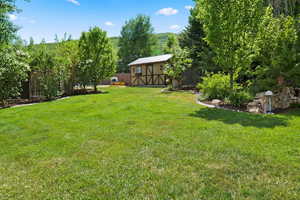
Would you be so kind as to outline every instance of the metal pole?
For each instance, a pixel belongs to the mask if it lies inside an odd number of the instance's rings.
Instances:
[[[272,111],[272,100],[270,95],[269,97],[269,113],[273,112]]]

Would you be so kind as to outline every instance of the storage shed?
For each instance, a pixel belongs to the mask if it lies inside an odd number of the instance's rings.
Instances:
[[[152,57],[140,58],[129,64],[130,68],[131,76],[131,85],[134,86],[163,86],[167,85],[167,75],[165,74],[164,73],[163,69],[164,65],[174,56],[171,54],[168,54],[164,55],[156,56]]]

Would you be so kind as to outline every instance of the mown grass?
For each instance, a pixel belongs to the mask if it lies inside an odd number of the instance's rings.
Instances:
[[[195,96],[189,93],[160,94],[160,89],[134,88],[107,88],[105,94],[73,97],[59,101],[44,103],[32,106],[0,110],[0,199],[147,199],[281,199],[300,199],[300,109],[289,113],[273,116],[256,115],[220,110],[208,109],[195,104]]]

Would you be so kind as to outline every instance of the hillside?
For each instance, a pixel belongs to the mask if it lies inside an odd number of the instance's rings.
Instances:
[[[153,55],[159,55],[163,53],[163,50],[167,42],[169,34],[170,35],[174,33],[157,33],[155,35],[157,39],[157,44],[154,50]],[[121,38],[117,37],[112,37],[109,39],[111,39],[113,46],[113,47],[117,52],[119,48],[118,46],[119,40]],[[49,50],[51,50],[55,49],[56,45],[56,43],[47,43],[47,46]]]
[[[155,35],[157,39],[157,44],[154,50],[153,54],[155,55],[159,55],[163,53],[163,50],[167,42],[168,38],[168,36],[174,34],[172,33],[159,33],[155,34]],[[121,38],[117,37],[111,37],[111,39],[114,49],[116,49],[118,52],[119,46],[118,48],[119,39]]]

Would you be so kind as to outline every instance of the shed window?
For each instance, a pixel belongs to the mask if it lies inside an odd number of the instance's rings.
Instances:
[[[137,66],[135,69],[135,73],[137,74],[141,74],[142,72],[142,67],[141,66]]]

